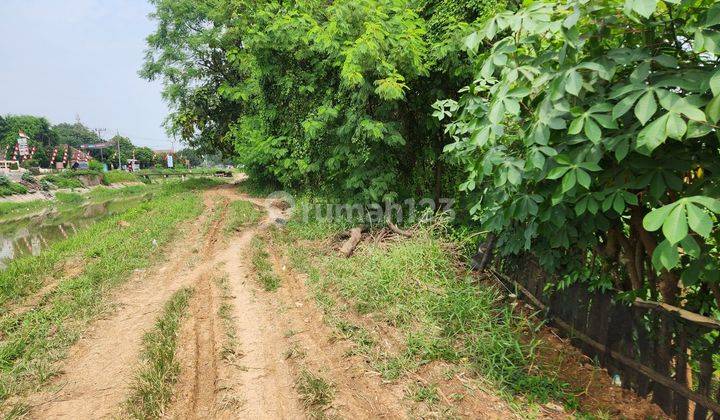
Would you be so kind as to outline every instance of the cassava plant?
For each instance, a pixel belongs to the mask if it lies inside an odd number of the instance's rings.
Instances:
[[[434,104],[439,120],[450,120],[446,129],[455,141],[444,150],[463,164],[468,176],[459,188],[482,193],[472,211],[485,228],[498,234],[501,252],[512,253],[532,249],[546,265],[557,267],[562,256],[582,250],[595,250],[623,266],[626,276],[614,280],[616,289],[651,295],[657,290],[664,300],[675,304],[680,284],[686,288],[712,290],[719,302],[717,249],[718,229],[718,143],[717,122],[720,117],[720,71],[715,70],[720,38],[720,4],[715,2],[634,0],[622,1],[607,0],[534,4],[518,11],[499,13],[464,40],[478,71],[475,82],[464,88],[460,101],[444,100]],[[661,276],[657,285],[651,282],[656,271]],[[582,264],[588,254],[580,252]]]
[[[584,0],[559,3],[534,3],[516,12],[504,12],[487,21],[464,40],[477,72],[474,82],[463,89],[461,99],[437,101],[434,106],[436,118],[447,122],[446,131],[454,140],[444,150],[465,168],[468,177],[459,187],[478,198],[471,212],[484,228],[498,237],[499,252],[507,254],[531,251],[550,272],[559,273],[558,287],[580,281],[592,288],[613,288],[624,296],[656,299],[716,317],[720,301],[718,173],[718,121],[720,117],[720,72],[716,68],[720,46],[720,3],[714,1]],[[667,376],[673,369],[671,346],[678,345],[668,321],[663,319],[657,327],[648,326],[657,343],[656,369]],[[665,390],[655,390],[655,399],[667,410],[673,402]],[[707,336],[690,344],[694,349],[706,349],[713,338]],[[683,382],[685,357],[676,360],[675,375]],[[687,354],[686,343],[676,354]]]

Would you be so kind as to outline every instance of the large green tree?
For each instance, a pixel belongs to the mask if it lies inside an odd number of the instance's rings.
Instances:
[[[76,148],[84,144],[95,144],[103,141],[96,132],[91,130],[81,123],[78,122],[74,123],[61,123],[53,126],[52,129],[56,135],[58,144],[67,144]]]
[[[428,106],[438,98],[454,94],[463,83],[472,80],[471,68],[463,63],[459,40],[470,22],[504,7],[502,3],[474,1],[421,1],[389,0],[337,1],[330,4],[320,1],[281,2],[203,1],[199,2],[155,0],[158,31],[148,38],[149,50],[142,74],[149,79],[163,78],[166,97],[175,109],[168,122],[169,129],[195,146],[210,146],[235,156],[255,178],[293,188],[319,188],[364,200],[377,200],[434,191],[436,196],[441,195],[443,167],[440,163],[442,146],[448,142],[439,123],[429,116]]]
[[[35,147],[37,151],[34,157],[43,165],[48,165],[48,150],[57,144],[57,137],[50,124],[46,118],[27,115],[7,115],[0,124],[0,154],[2,154],[9,145],[10,155],[17,141],[19,130],[24,131],[30,139],[29,146]]]
[[[127,165],[127,160],[132,158],[135,147],[128,137],[116,135],[108,141],[113,144],[112,148],[106,150],[107,154],[107,162],[114,167],[117,168],[118,164],[118,142],[119,144],[119,149],[120,165]]]

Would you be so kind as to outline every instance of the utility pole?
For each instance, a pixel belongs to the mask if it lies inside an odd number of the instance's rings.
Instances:
[[[104,133],[108,130],[104,128],[97,128],[92,131],[95,131],[98,136],[99,139],[104,142],[104,137],[103,139],[102,133]],[[104,164],[104,158],[103,151],[104,147],[100,147],[101,160]]]
[[[116,135],[117,141],[116,139],[117,145],[118,164],[118,170],[121,169],[120,147],[120,139],[119,130],[116,130]]]

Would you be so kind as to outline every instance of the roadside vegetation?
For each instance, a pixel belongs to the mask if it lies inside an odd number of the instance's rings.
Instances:
[[[17,202],[0,202],[0,220],[12,218],[26,214],[29,214],[35,212],[48,206],[47,202],[43,200],[33,200],[35,201]]]
[[[367,358],[372,368],[391,381],[409,377],[424,365],[437,361],[454,363],[489,381],[517,407],[558,401],[569,409],[577,408],[574,392],[552,372],[543,370],[536,362],[535,349],[539,342],[535,335],[536,325],[524,314],[516,313],[492,284],[481,284],[452,256],[458,254],[459,244],[451,242],[438,226],[421,228],[411,239],[382,243],[367,243],[350,258],[344,258],[331,249],[331,240],[344,230],[343,226],[323,221],[299,222],[296,217],[288,223],[286,230],[278,230],[274,236],[288,257],[293,269],[307,273],[317,301],[340,336],[354,342],[354,352]],[[431,398],[431,389],[410,391],[410,398]],[[397,337],[387,336],[387,328],[398,330]],[[397,345],[386,345],[397,340]]]
[[[260,236],[256,236],[251,240],[250,251],[250,257],[251,263],[254,269],[255,276],[257,280],[266,291],[275,291],[279,286],[281,281],[277,274],[275,273],[271,259],[271,255],[267,252],[268,242],[266,238]]]
[[[512,261],[537,262],[549,281],[544,291],[555,298],[579,288],[586,297],[598,292],[629,309],[637,299],[689,311],[714,325],[720,317],[720,222],[720,167],[717,160],[720,113],[720,71],[717,66],[720,1],[664,0],[558,2],[479,0],[440,1],[310,0],[285,4],[222,0],[201,8],[189,0],[153,0],[158,30],[149,37],[143,77],[165,82],[165,97],[176,110],[168,119],[170,130],[191,142],[235,156],[251,179],[268,188],[371,209],[378,203],[432,202],[437,207],[443,198],[455,198],[455,228],[478,234],[476,247],[497,253],[495,268],[511,272]],[[692,384],[703,383],[691,400],[715,399],[700,410],[717,409],[719,365],[713,365],[720,339],[712,328],[690,338],[688,328],[664,315],[656,321],[638,314],[639,334],[625,334],[623,346],[632,361],[646,363],[639,378],[630,366],[624,383],[645,396],[648,369],[653,371],[652,399],[668,414],[687,417]],[[208,49],[219,54],[208,67]],[[651,349],[647,360],[636,348]],[[658,385],[658,376],[675,385]]]
[[[27,189],[22,185],[18,183],[11,181],[6,176],[0,175],[0,197],[9,196],[17,194],[23,194],[27,192]]]
[[[114,170],[103,173],[103,180],[106,185],[117,183],[130,182],[138,182],[140,181],[136,174],[130,172],[117,170]]]
[[[110,188],[103,186],[99,186],[86,193],[72,192],[56,192],[54,200],[38,200],[22,202],[4,202],[0,203],[0,221],[18,220],[35,215],[43,211],[50,211],[62,213],[76,211],[79,206],[94,203],[100,203],[115,200],[125,200],[161,191],[161,185],[134,185],[120,188]]]
[[[185,288],[176,292],[166,304],[161,316],[157,321],[153,330],[147,333],[143,340],[143,349],[141,357],[141,366],[131,387],[130,395],[124,405],[129,416],[136,419],[155,419],[160,418],[164,408],[168,405],[173,394],[173,386],[177,380],[181,368],[176,358],[176,351],[180,324],[187,311],[189,301],[193,293],[192,289]]]
[[[237,200],[230,203],[228,210],[228,221],[226,227],[226,231],[230,232],[237,231],[252,224],[257,222],[262,217],[262,212],[257,209],[253,203],[245,200]]]
[[[310,412],[310,418],[324,418],[323,409],[331,403],[334,395],[334,386],[322,377],[304,368],[303,367],[296,380],[296,387],[300,395],[301,400],[304,405]]]
[[[11,261],[6,269],[0,272],[0,302],[4,312],[0,317],[0,330],[3,334],[0,344],[0,402],[45,382],[57,373],[54,362],[64,357],[67,348],[79,338],[86,325],[107,309],[107,295],[116,287],[126,281],[134,270],[146,267],[160,255],[165,244],[174,237],[178,225],[184,221],[197,216],[202,209],[202,203],[196,190],[218,184],[216,180],[195,179],[182,182],[168,183],[150,200],[139,203],[123,213],[105,219],[64,240],[54,243],[38,256],[28,256]],[[32,310],[23,311],[11,310],[11,303],[20,301],[45,285],[54,282],[53,286]],[[82,270],[66,277],[62,271],[63,263],[75,258],[82,259]]]

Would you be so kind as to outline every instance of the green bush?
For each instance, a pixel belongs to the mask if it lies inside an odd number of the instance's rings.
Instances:
[[[95,171],[101,172],[104,170],[104,166],[102,162],[95,160],[91,160],[88,162],[89,168],[90,170]]]
[[[56,188],[82,188],[83,186],[81,182],[76,177],[72,176],[65,175],[63,172],[59,174],[55,174],[47,175],[42,179],[46,182],[52,184]]]
[[[11,181],[8,177],[4,176],[0,176],[0,196],[7,196],[19,194],[24,194],[28,192],[26,188],[20,184]]]

